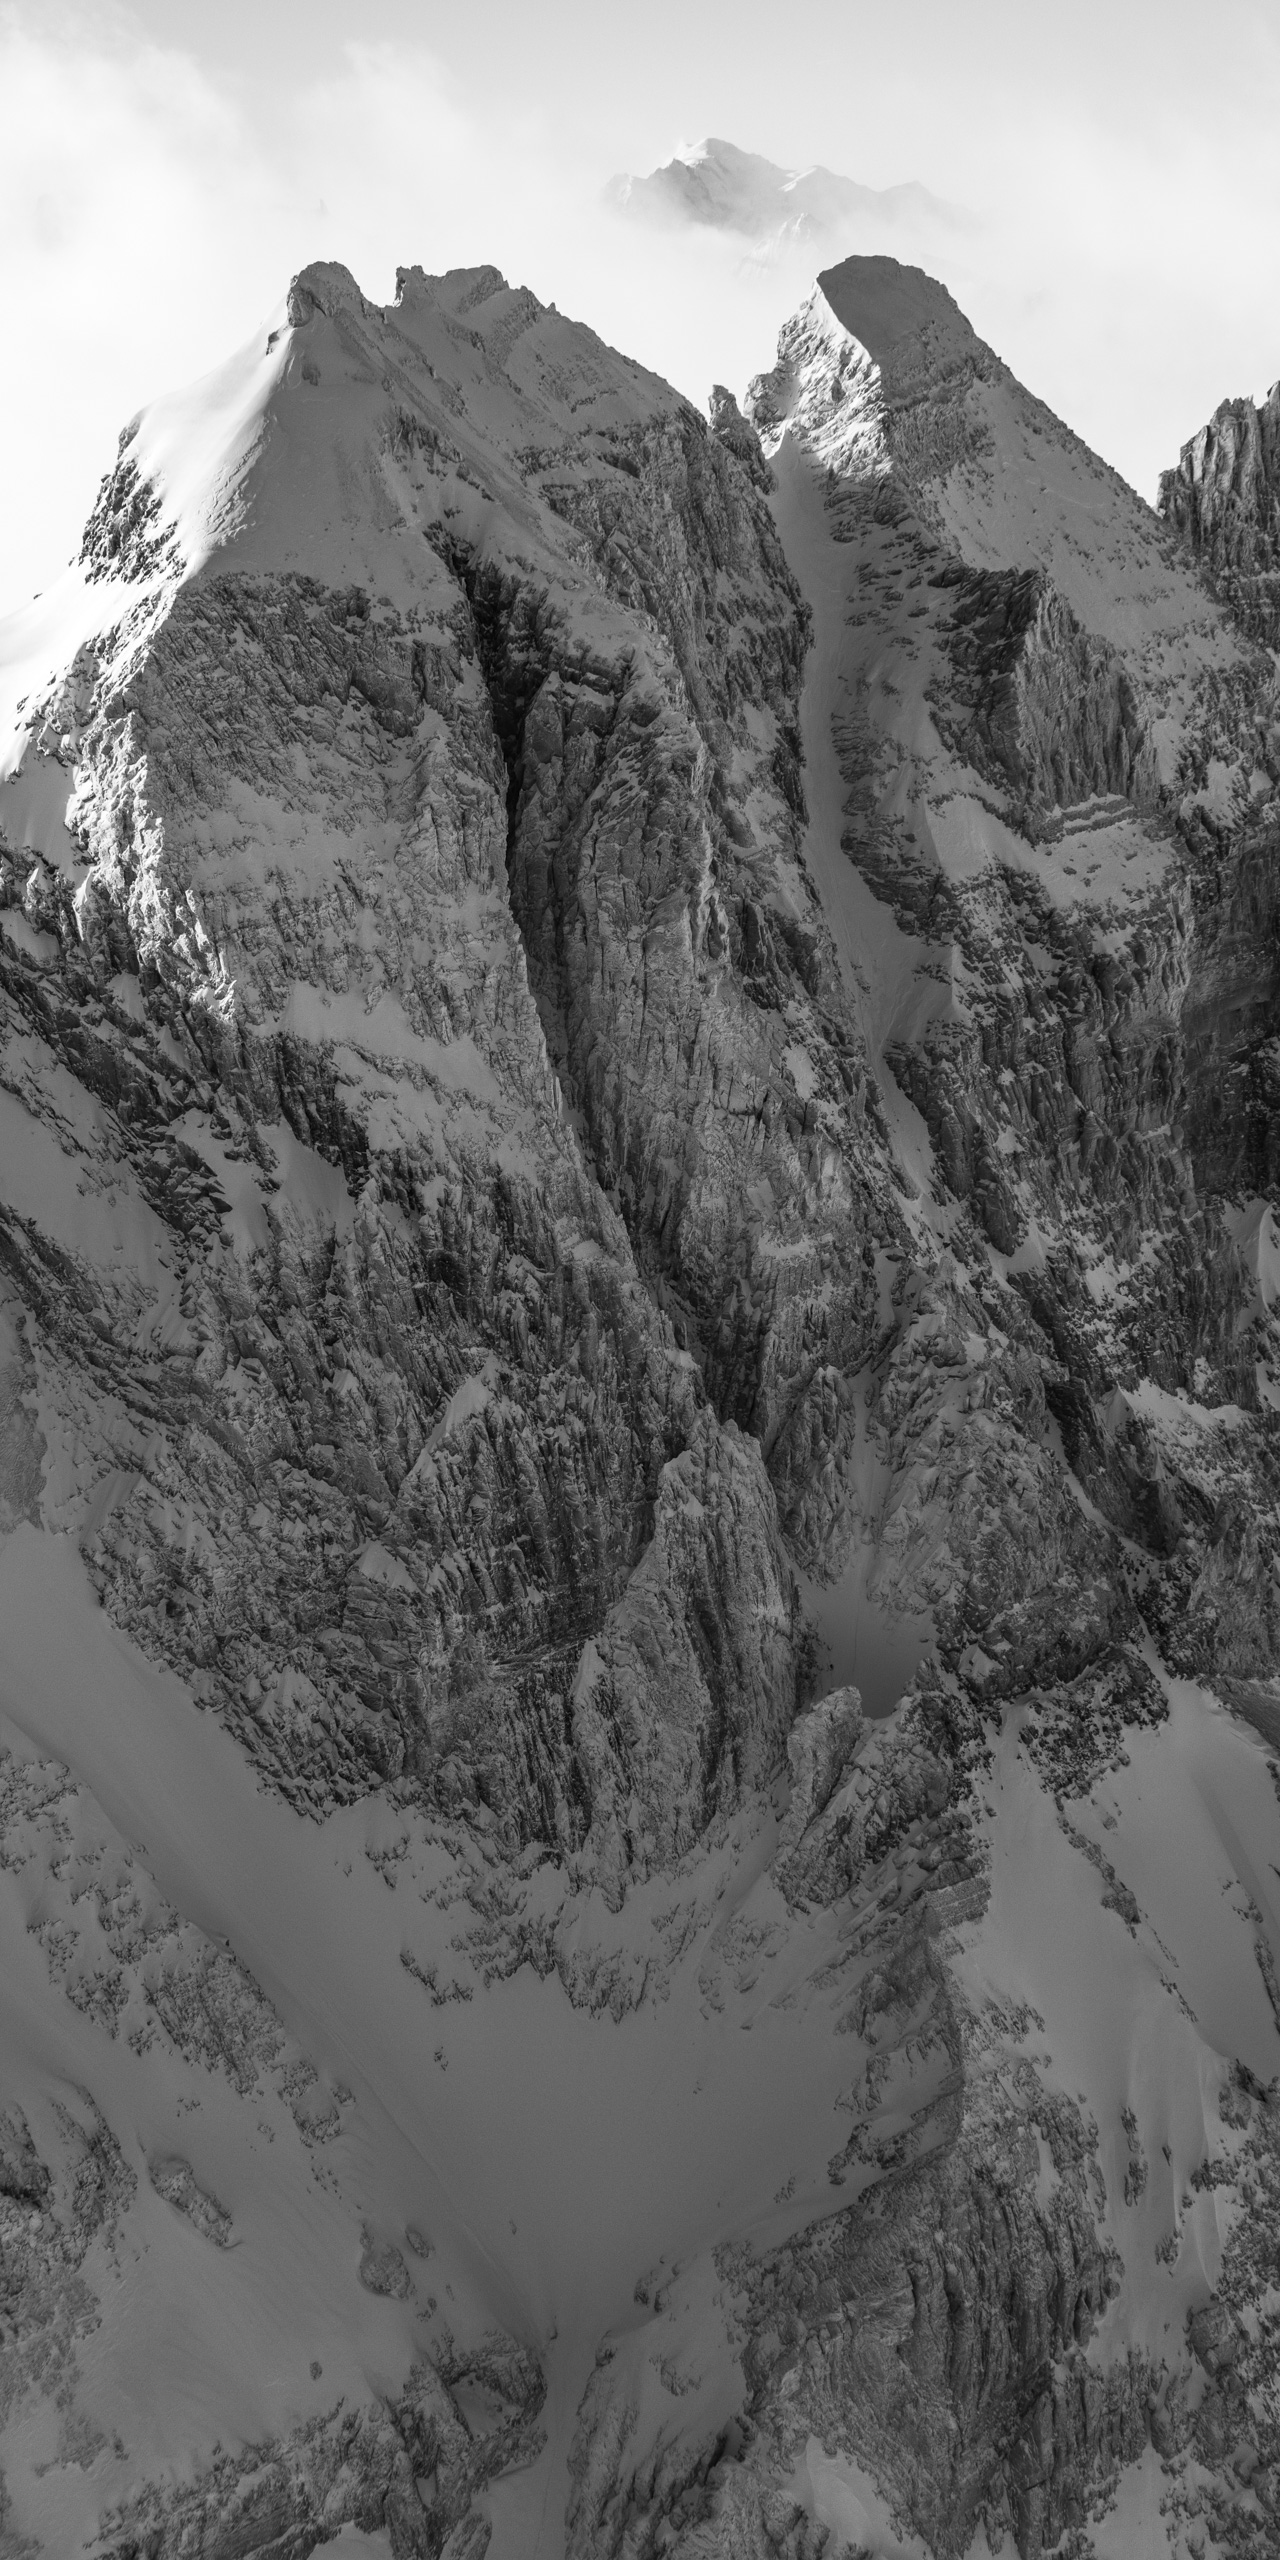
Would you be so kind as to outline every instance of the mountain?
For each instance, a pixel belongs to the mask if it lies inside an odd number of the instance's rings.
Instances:
[[[787,169],[718,137],[708,137],[646,176],[618,176],[610,182],[606,198],[621,212],[671,224],[693,223],[735,233],[755,243],[794,247],[821,241],[845,243],[870,233],[962,225],[966,218],[914,181],[877,191],[818,166],[800,170]]]
[[[824,273],[743,404],[717,388],[709,415],[490,268],[401,277],[383,310],[338,266],[305,269],[269,327],[220,373],[131,422],[63,586],[0,632],[0,1884],[8,1959],[0,1978],[0,2548],[127,2560],[301,2560],[319,2546],[413,2560],[697,2560],[1267,2553],[1280,2494],[1274,2336],[1280,2220],[1280,1607],[1276,661],[1188,544],[1020,385],[920,269],[860,256]]]

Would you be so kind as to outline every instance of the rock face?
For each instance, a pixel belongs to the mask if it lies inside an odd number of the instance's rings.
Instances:
[[[0,1883],[13,1958],[0,1989],[0,2386],[6,2549],[303,2557],[350,2526],[403,2555],[573,2560],[871,2550],[1085,2552],[1109,2498],[1130,2538],[1261,2553],[1274,2538],[1280,2434],[1267,2355],[1276,2246],[1280,1645],[1274,1105],[1278,1063],[1276,667],[1233,581],[1269,576],[1267,418],[1189,450],[1161,522],[1014,379],[930,277],[876,257],[825,273],[744,404],[717,387],[709,416],[491,269],[402,275],[385,311],[336,266],[305,270],[272,328],[207,383],[133,422],[60,593],[3,633],[0,815]]]
[[[1276,384],[1260,409],[1247,399],[1224,402],[1207,425],[1182,448],[1177,467],[1161,475],[1160,511],[1197,557],[1239,623],[1251,637],[1273,648],[1280,633],[1280,384]]]

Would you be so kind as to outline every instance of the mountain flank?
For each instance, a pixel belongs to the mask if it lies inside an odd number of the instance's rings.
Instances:
[[[924,271],[875,255],[824,270],[741,403],[718,386],[709,414],[493,269],[402,270],[389,307],[317,264],[231,363],[128,425],[63,585],[0,634],[0,1898],[0,2544],[112,2560],[298,2560],[326,2545],[402,2560],[976,2560],[1269,2553],[1280,2491],[1274,2326],[1280,2226],[1280,1386],[1278,1182],[1280,711],[1267,632],[1269,414],[1229,407],[1184,454],[1155,514],[1013,375]]]

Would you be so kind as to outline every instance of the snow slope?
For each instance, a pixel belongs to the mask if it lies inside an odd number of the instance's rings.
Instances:
[[[679,1949],[659,2000],[614,2024],[573,2008],[558,1981],[476,1984],[457,1961],[449,1852],[418,1823],[374,1804],[307,1825],[257,1788],[239,1752],[172,1679],[149,1666],[94,1606],[73,1541],[18,1529],[0,1555],[6,1748],[65,1770],[81,1824],[212,1943],[230,1948],[315,2069],[341,2129],[310,2157],[281,2110],[216,2089],[192,2063],[51,2003],[31,1916],[7,1924],[20,1967],[6,1978],[5,2097],[35,2124],[64,2088],[90,2086],[122,2139],[139,2188],[120,2246],[124,2271],[76,2374],[76,2416],[103,2448],[50,2491],[37,2483],[50,2438],[45,2410],[7,2447],[10,2490],[67,2548],[121,2481],[182,2465],[190,2448],[292,2427],[340,2393],[376,2392],[445,2325],[465,2348],[499,2325],[539,2357],[548,2378],[549,2454],[493,2497],[494,2553],[552,2554],[561,2547],[567,2438],[603,2334],[630,2326],[637,2282],[723,2241],[779,2237],[824,2198],[832,2105],[858,2054],[828,2023],[852,1987],[832,1915],[784,1935],[785,1908],[764,1874],[770,1840],[731,1836],[677,1891]],[[144,2186],[147,2160],[180,2149],[232,2219],[235,2247],[213,2252]],[[404,2252],[406,2228],[429,2238],[430,2254],[401,2299],[376,2300],[356,2281],[363,2230]],[[577,1932],[646,1949],[655,1926],[651,1896],[618,1924],[587,1902]],[[750,1967],[725,1967],[722,1951],[733,1929],[759,1946]],[[28,1877],[12,1832],[4,1856],[19,1896]],[[435,1979],[462,1979],[464,1998],[423,1989]],[[186,2298],[198,2282],[202,2313],[192,2328]],[[324,2370],[309,2382],[300,2339]]]

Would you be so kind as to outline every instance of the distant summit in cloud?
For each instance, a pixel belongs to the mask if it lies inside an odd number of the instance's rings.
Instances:
[[[619,175],[608,182],[607,198],[618,210],[666,224],[688,223],[736,234],[762,249],[879,235],[968,229],[973,218],[914,181],[876,190],[819,165],[796,170],[780,166],[723,138],[708,137],[645,176]]]

